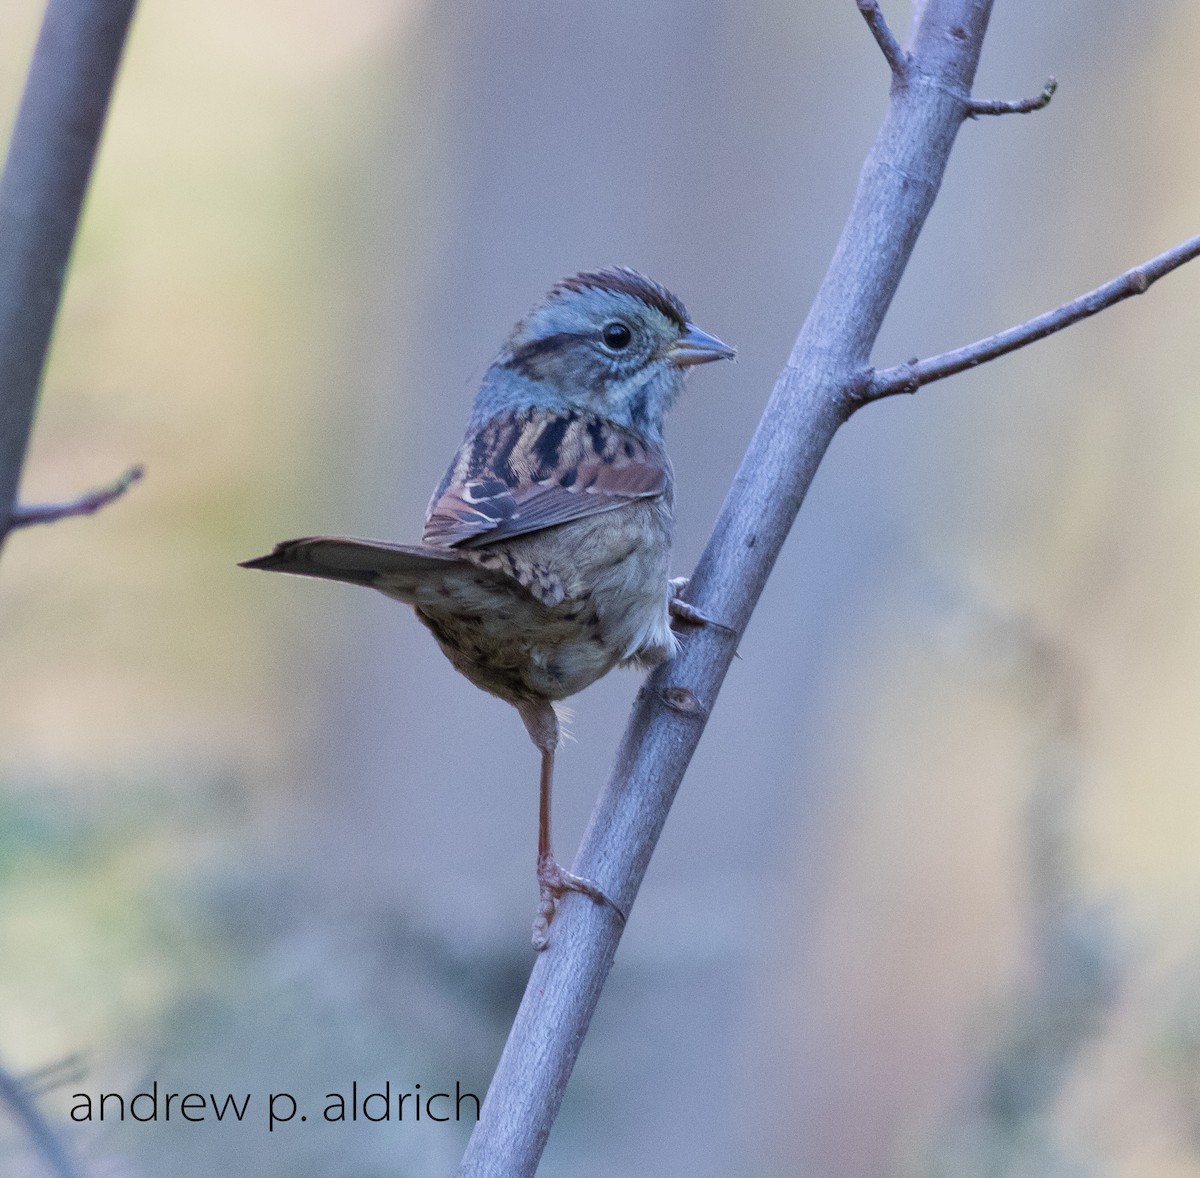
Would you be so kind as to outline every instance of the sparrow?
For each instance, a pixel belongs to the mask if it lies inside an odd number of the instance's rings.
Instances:
[[[287,541],[241,566],[369,586],[412,607],[456,669],[478,687],[515,706],[541,758],[537,872],[540,894],[533,946],[544,950],[559,897],[573,889],[624,914],[595,884],[560,867],[551,849],[551,802],[554,758],[561,734],[557,704],[618,666],[652,669],[678,650],[671,618],[699,625],[708,620],[677,597],[685,580],[668,580],[674,519],[672,468],[664,447],[663,424],[692,366],[735,356],[735,350],[691,324],[683,303],[662,285],[629,268],[617,267],[576,274],[559,282],[517,324],[482,379],[464,439],[428,505],[420,546],[321,536]]]

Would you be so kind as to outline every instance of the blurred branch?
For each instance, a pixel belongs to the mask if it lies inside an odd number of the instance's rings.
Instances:
[[[867,370],[857,397],[863,403],[899,393],[913,393],[921,386],[955,374],[1016,350],[1072,325],[1129,297],[1143,293],[1159,278],[1200,255],[1200,239],[1198,235],[1122,274],[1103,285],[1055,309],[1022,324],[953,351],[924,360],[918,360],[882,370]]]
[[[0,185],[0,544],[12,524],[18,489],[46,358],[81,209],[135,0],[49,0],[15,125]]]
[[[46,1162],[50,1172],[58,1178],[81,1178],[81,1172],[75,1165],[62,1142],[44,1117],[21,1081],[0,1064],[0,1102],[9,1108],[14,1117],[24,1128]]]
[[[916,24],[904,68],[929,84],[892,86],[887,114],[862,171],[854,203],[833,259],[740,468],[688,588],[691,602],[729,628],[707,626],[686,636],[681,653],[658,669],[642,688],[607,784],[599,797],[574,866],[629,913],[673,800],[744,629],[835,430],[857,409],[863,368],[940,185],[957,132],[964,121],[992,0],[927,0]],[[460,1176],[522,1178],[534,1174],[619,942],[621,927],[608,908],[568,894],[555,921],[554,946],[538,957],[461,1167]],[[875,5],[859,0],[861,10],[895,71],[902,58]]]
[[[13,509],[9,523],[9,529],[54,522],[69,517],[91,514],[120,498],[136,482],[144,476],[144,468],[137,464],[108,485],[86,492],[72,500],[58,503],[19,505]]]
[[[990,116],[1014,113],[1031,113],[1045,108],[1050,102],[1058,86],[1057,79],[1050,77],[1039,94],[1033,97],[1019,100],[971,100],[968,105],[967,117]]]
[[[25,1074],[23,1084],[25,1091],[36,1097],[69,1084],[79,1084],[87,1075],[87,1059],[85,1053],[75,1052],[61,1058]]]
[[[910,64],[909,56],[896,39],[876,0],[857,0],[857,5],[896,78],[905,78]]]
[[[1024,822],[1025,863],[1031,919],[1022,981],[978,1076],[955,1103],[926,1173],[1014,1178],[1019,1175],[1087,1175],[1093,1172],[1056,1129],[1054,1110],[1066,1086],[1075,1078],[1078,1060],[1096,1040],[1122,994],[1127,962],[1108,905],[1089,899],[1079,864],[1079,803],[1084,781],[1079,719],[1086,695],[1084,674],[1067,645],[1027,616],[1002,614],[975,602],[964,619],[986,645],[1004,651],[1010,668],[1009,683],[1027,716],[1031,741],[1031,786]]]

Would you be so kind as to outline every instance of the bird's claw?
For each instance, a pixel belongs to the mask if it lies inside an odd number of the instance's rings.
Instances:
[[[685,624],[697,626],[715,625],[715,621],[696,607],[676,597],[669,604],[669,611],[672,617]]]
[[[595,884],[562,868],[549,854],[538,859],[537,875],[540,891],[539,905],[532,932],[532,943],[535,950],[540,952],[549,946],[549,927],[556,912],[558,900],[568,891],[577,891],[587,896],[596,903],[611,907],[624,925],[626,918],[620,907]]]
[[[689,602],[682,599],[681,595],[687,587],[690,579],[686,577],[672,578],[668,583],[671,595],[669,600],[668,607],[671,617],[686,625],[695,626],[711,626],[732,632],[731,628],[717,621]]]

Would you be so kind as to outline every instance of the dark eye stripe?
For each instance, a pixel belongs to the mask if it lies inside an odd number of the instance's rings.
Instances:
[[[531,340],[515,351],[504,367],[527,370],[536,359],[563,350],[584,337],[581,333],[561,332],[537,339]]]

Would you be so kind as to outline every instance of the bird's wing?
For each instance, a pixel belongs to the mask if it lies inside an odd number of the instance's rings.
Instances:
[[[433,497],[426,516],[424,543],[441,548],[478,547],[624,506],[633,501],[661,496],[668,491],[672,477],[669,461],[661,447],[607,420],[584,414],[533,410],[496,416],[465,439]]]

